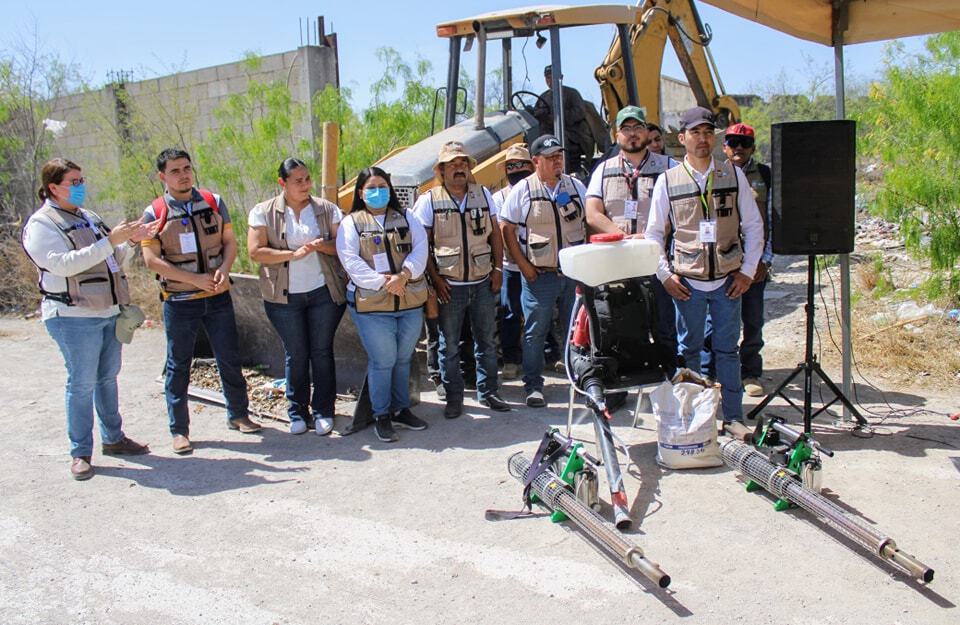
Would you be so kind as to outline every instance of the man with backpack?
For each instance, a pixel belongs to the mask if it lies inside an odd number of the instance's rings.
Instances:
[[[194,187],[194,171],[189,153],[181,149],[171,148],[163,151],[157,158],[158,175],[165,187],[165,193],[154,200],[144,213],[143,223],[160,222],[156,237],[143,241],[142,250],[146,266],[157,273],[160,284],[167,344],[167,356],[164,388],[174,452],[180,454],[190,453],[188,400],[187,393],[196,337],[201,325],[206,332],[216,360],[226,402],[229,428],[246,433],[258,432],[261,427],[249,419],[247,389],[239,361],[239,342],[233,306],[229,290],[230,282],[229,273],[237,254],[238,246],[226,206],[217,194]]]

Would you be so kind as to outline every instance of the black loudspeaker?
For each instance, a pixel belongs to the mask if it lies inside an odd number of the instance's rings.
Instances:
[[[827,121],[778,123],[772,125],[772,244],[774,253],[812,255],[821,254],[850,253],[854,250],[855,214],[856,124],[850,120]]]

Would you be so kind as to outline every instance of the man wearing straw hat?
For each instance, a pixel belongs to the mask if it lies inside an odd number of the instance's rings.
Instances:
[[[414,208],[415,214],[427,230],[431,251],[427,268],[439,300],[441,374],[446,394],[445,418],[459,417],[463,410],[464,381],[460,371],[460,337],[464,319],[469,315],[473,335],[477,369],[477,399],[483,405],[496,411],[509,411],[509,406],[498,394],[497,357],[495,340],[496,306],[495,294],[499,293],[502,280],[502,242],[491,196],[486,188],[472,181],[471,169],[477,163],[466,151],[462,143],[451,141],[441,147],[434,169],[439,184],[418,198]]]

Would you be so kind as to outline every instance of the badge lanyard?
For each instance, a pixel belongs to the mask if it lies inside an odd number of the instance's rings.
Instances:
[[[649,158],[650,153],[649,149],[641,161],[635,169],[621,154],[621,164],[624,171],[624,177],[626,181],[633,200],[638,199],[638,194],[637,183],[640,177],[640,173]]]
[[[704,218],[708,219],[710,211],[707,198],[712,195],[713,183],[713,175],[715,170],[711,169],[707,177],[706,193],[700,191],[699,196],[704,212]],[[697,186],[700,190],[699,184],[685,161],[683,164],[685,170],[691,179]]]

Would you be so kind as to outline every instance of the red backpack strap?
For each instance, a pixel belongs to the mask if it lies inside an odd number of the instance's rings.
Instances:
[[[207,189],[199,188],[198,191],[205,201],[211,208],[215,214],[219,214],[219,206],[217,201],[213,193]]]
[[[164,229],[167,219],[168,207],[163,195],[154,199],[151,205],[154,211],[155,218],[159,223],[159,227],[157,231],[158,233]]]

